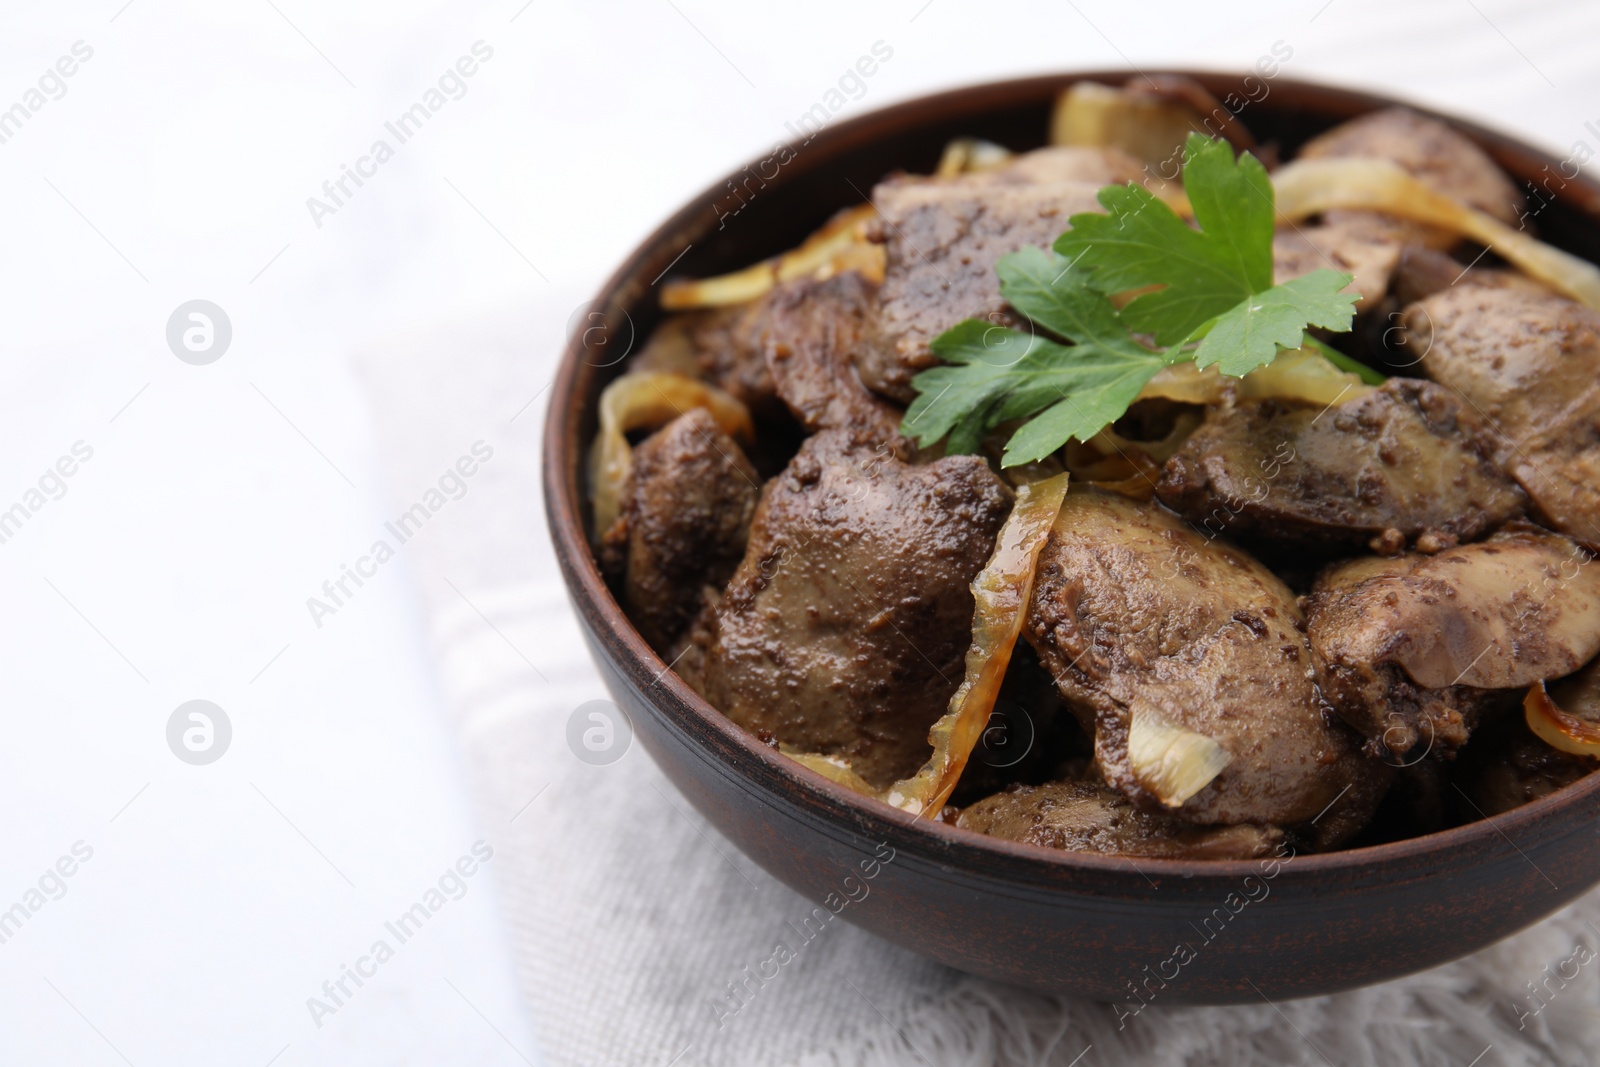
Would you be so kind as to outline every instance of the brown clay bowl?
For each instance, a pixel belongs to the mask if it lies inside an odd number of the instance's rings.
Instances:
[[[810,900],[877,935],[956,968],[1017,984],[1098,1000],[1212,1003],[1247,1002],[1322,994],[1390,979],[1465,955],[1529,925],[1600,882],[1600,774],[1495,819],[1393,843],[1296,858],[1275,867],[1254,862],[1146,860],[1044,850],[907,817],[802,769],[733,725],[677,678],[637,634],[602,579],[588,544],[583,460],[595,430],[597,395],[659,318],[655,282],[665,272],[694,277],[721,273],[793,246],[835,210],[860,202],[878,179],[895,168],[928,173],[951,137],[974,134],[1020,150],[1042,145],[1057,91],[1083,77],[1120,85],[1126,74],[1103,72],[1039,77],[970,87],[914,100],[829,126],[782,164],[756,165],[717,182],[647,238],[607,282],[593,305],[592,328],[571,338],[552,389],[545,442],[544,492],[553,544],[588,643],[614,698],[659,766],[709,821],[757,863]],[[1600,260],[1600,187],[1578,178],[1559,185],[1558,161],[1513,139],[1451,119],[1526,188],[1558,174],[1555,199],[1536,218],[1545,239],[1592,260]],[[1395,100],[1279,78],[1241,116],[1260,139],[1290,149],[1328,126]],[[1243,95],[1241,77],[1192,73],[1218,97]]]

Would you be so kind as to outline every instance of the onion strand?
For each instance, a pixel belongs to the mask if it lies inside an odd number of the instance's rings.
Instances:
[[[1277,212],[1283,219],[1293,220],[1335,209],[1374,210],[1437,226],[1481,243],[1528,274],[1593,310],[1600,310],[1600,267],[1547,244],[1453,198],[1433,190],[1391,161],[1366,158],[1332,158],[1295,161],[1273,173]]]
[[[933,754],[916,775],[892,785],[885,795],[886,802],[914,814],[936,814],[949,798],[989,720],[1021,629],[1031,595],[1037,560],[1060,511],[1070,475],[1064,473],[1019,487],[1016,503],[998,537],[991,559],[972,583],[975,608],[965,674],[944,715],[929,730]]]
[[[692,408],[706,408],[724,431],[748,443],[754,440],[754,428],[748,409],[739,400],[709,384],[676,373],[653,371],[625,374],[606,387],[599,401],[599,429],[590,450],[589,483],[596,539],[602,538],[619,516],[623,492],[632,464],[632,449],[625,436],[629,431],[659,428]]]
[[[1600,725],[1575,716],[1562,709],[1548,693],[1545,682],[1541,681],[1530,688],[1524,699],[1524,709],[1527,725],[1539,738],[1556,749],[1570,754],[1600,758]]]

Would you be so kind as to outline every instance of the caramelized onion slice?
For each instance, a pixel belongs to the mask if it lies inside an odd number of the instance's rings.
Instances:
[[[1375,210],[1436,226],[1472,239],[1488,247],[1532,277],[1547,284],[1593,310],[1600,310],[1600,268],[1543,242],[1453,198],[1434,191],[1395,164],[1386,160],[1355,158],[1297,160],[1272,174],[1278,213],[1291,220],[1335,209]]]
[[[834,782],[865,796],[876,797],[878,792],[858,774],[848,762],[841,757],[804,752],[785,744],[779,744],[779,751],[788,758]]]
[[[1076,484],[1091,484],[1137,500],[1151,500],[1161,473],[1161,465],[1180,448],[1189,435],[1202,424],[1203,418],[1198,412],[1186,411],[1175,418],[1171,431],[1160,440],[1130,440],[1106,427],[1086,442],[1068,442],[1062,453]]]
[[[1529,688],[1524,700],[1524,711],[1528,726],[1539,738],[1558,750],[1576,755],[1600,758],[1600,723],[1576,716],[1562,709],[1548,692],[1542,681]]]
[[[612,382],[603,392],[599,404],[599,429],[591,448],[589,460],[589,484],[594,516],[594,537],[601,538],[619,516],[623,490],[631,468],[632,450],[625,435],[634,430],[658,428],[695,407],[706,408],[724,431],[748,443],[754,440],[754,429],[749,412],[741,402],[719,389],[698,380],[670,372],[653,371],[626,374]]]
[[[1321,404],[1346,403],[1374,391],[1376,387],[1366,383],[1356,374],[1341,369],[1319,352],[1309,347],[1280,352],[1273,362],[1246,374],[1239,382],[1240,399],[1273,398],[1291,399]]]
[[[996,169],[1012,159],[1014,154],[1004,147],[982,139],[963,137],[948,142],[935,171],[935,177],[944,178]]]
[[[1137,399],[1163,398],[1185,403],[1214,404],[1222,402],[1231,391],[1237,399],[1277,398],[1327,404],[1354,400],[1375,389],[1354,373],[1342,370],[1310,346],[1299,349],[1280,351],[1274,361],[1239,378],[1225,377],[1213,366],[1201,369],[1191,362],[1181,362],[1162,368],[1143,388]]]
[[[1137,398],[1141,400],[1160,398],[1185,403],[1207,405],[1221,402],[1236,379],[1224,379],[1215,365],[1202,369],[1190,360],[1162,367],[1143,387]]]
[[[1058,516],[1070,476],[1065,473],[1019,488],[1015,505],[998,537],[992,557],[971,584],[976,604],[964,679],[949,703],[948,711],[929,730],[933,754],[916,775],[892,785],[884,798],[891,804],[914,814],[937,814],[948,799],[989,720],[1021,629],[1032,589],[1037,558]]]
[[[665,310],[683,310],[740,304],[755,300],[780,282],[820,272],[825,277],[842,269],[856,269],[875,281],[882,281],[884,266],[883,247],[866,241],[866,227],[876,213],[871,203],[840,211],[795,249],[732,273],[700,280],[667,282],[662,288],[661,305]]]
[[[1129,81],[1122,89],[1087,81],[1075,83],[1059,95],[1051,118],[1050,137],[1052,145],[1115,146],[1150,164],[1162,165],[1176,176],[1188,135],[1197,130],[1224,137],[1236,151],[1255,148],[1255,141],[1247,129],[1200,84],[1182,76],[1156,75]]]
[[[1094,485],[1138,499],[1147,500],[1152,496],[1161,472],[1160,462],[1145,450],[1142,443],[1127,442],[1107,428],[1085,442],[1072,441],[1068,443],[1061,454],[1065,457],[1065,465],[1076,483]]]
[[[1139,784],[1169,808],[1178,808],[1208,785],[1233,758],[1214,739],[1170,723],[1153,712],[1136,708],[1131,712],[1128,739],[1129,763]]]

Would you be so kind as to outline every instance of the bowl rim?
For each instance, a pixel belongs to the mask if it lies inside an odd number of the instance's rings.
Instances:
[[[886,840],[936,859],[939,868],[972,868],[972,861],[1001,859],[1010,875],[1034,873],[1037,887],[1058,892],[1063,874],[1130,874],[1127,856],[1055,849],[994,837],[900,811],[877,799],[862,796],[791,760],[742,730],[689,687],[638,634],[602,577],[584,525],[581,480],[585,450],[576,433],[586,406],[574,403],[586,364],[599,374],[604,368],[586,361],[580,335],[566,337],[547,405],[541,460],[544,501],[553,548],[575,609],[616,656],[616,667],[638,687],[646,705],[691,735],[691,748],[714,769],[754,790],[781,782],[792,787],[790,796],[827,809],[820,819],[838,841]],[[1440,831],[1368,846],[1279,857],[1285,873],[1298,878],[1381,873],[1400,877],[1442,864],[1450,854],[1480,850],[1499,839],[1521,854],[1514,835],[1600,797],[1600,774],[1594,774],[1505,813]],[[997,104],[1016,104],[1029,94],[1052,93],[1080,80],[1123,83],[1129,71],[1077,70],[982,82],[910,97],[826,126],[806,143],[834,144],[836,156],[875,133],[902,127],[935,108],[976,115]],[[1348,116],[1399,105],[1447,123],[1496,157],[1515,156],[1552,168],[1563,161],[1510,135],[1395,97],[1302,79],[1274,77],[1273,90],[1317,98],[1322,111],[1343,110]],[[659,248],[703,226],[708,208],[746,171],[738,168],[707,186],[637,243],[585,306],[629,306],[623,296]],[[1136,858],[1141,882],[1156,877],[1234,881],[1257,872],[1274,857],[1249,860]],[[1600,221],[1600,184],[1579,172],[1552,199]],[[1243,79],[1249,72],[1161,68],[1149,72],[1191,77],[1211,88],[1222,79]],[[644,695],[659,685],[660,698]],[[1024,890],[1012,877],[1009,889]]]

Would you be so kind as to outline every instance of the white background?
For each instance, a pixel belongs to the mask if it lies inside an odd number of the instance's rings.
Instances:
[[[1596,5],[1501,2],[1033,3],[961,0],[765,5],[666,0],[586,4],[108,0],[7,5],[0,13],[0,109],[18,101],[79,40],[94,54],[0,151],[0,510],[13,504],[80,439],[94,455],[0,552],[0,909],[12,904],[79,839],[95,854],[0,952],[0,1063],[93,1064],[517,1063],[537,1060],[541,963],[529,938],[508,949],[496,903],[520,892],[491,864],[320,1030],[305,1005],[478,839],[494,843],[510,821],[462,776],[450,718],[441,711],[409,547],[319,629],[304,602],[382,535],[382,523],[430,487],[400,470],[442,471],[480,439],[508,454],[532,448],[551,364],[569,317],[636,240],[692,193],[768,148],[877,40],[894,51],[845,115],[955,84],[1077,67],[1245,69],[1279,41],[1293,50],[1281,74],[1380,90],[1496,125],[1563,155],[1600,113]],[[320,227],[306,205],[479,40],[494,50],[465,88]],[[452,396],[451,345],[480,345],[472,323],[514,323],[496,334],[522,391],[474,398],[476,416],[408,434],[400,417]],[[231,750],[207,768],[184,765],[165,746],[167,716],[193,697],[218,702],[234,724]],[[167,316],[194,297],[217,302],[233,322],[232,347],[209,367],[181,363],[165,345]],[[531,485],[500,482],[506,513],[531,515],[525,571],[550,579]],[[541,649],[573,647],[570,620],[555,611],[548,634],[517,639],[515,670],[541,670]],[[494,591],[480,560],[460,559],[461,581],[437,575],[471,604]],[[535,796],[542,782],[496,782],[494,791]],[[564,1058],[590,1040],[587,1030],[562,1038]]]

